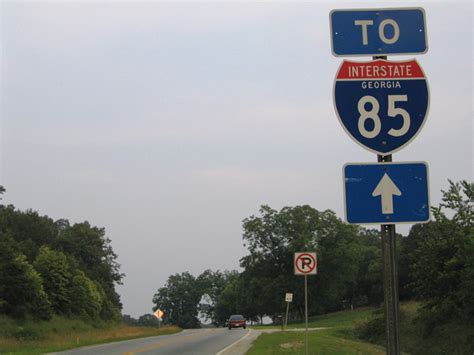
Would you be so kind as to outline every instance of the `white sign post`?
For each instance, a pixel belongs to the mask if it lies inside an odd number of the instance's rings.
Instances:
[[[286,293],[285,298],[285,300],[287,303],[286,311],[285,322],[284,324],[286,329],[287,326],[288,320],[289,307],[290,302],[291,303],[293,298],[293,294],[291,293]]]
[[[308,355],[308,311],[307,288],[307,275],[317,275],[317,260],[315,252],[296,252],[294,255],[294,269],[295,275],[304,275],[305,301],[305,354]]]

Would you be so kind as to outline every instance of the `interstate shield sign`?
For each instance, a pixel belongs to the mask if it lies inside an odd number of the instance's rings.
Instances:
[[[404,61],[390,61],[379,59],[374,61],[364,62],[343,61],[336,75],[333,97],[337,115],[342,125],[351,138],[368,150],[381,155],[388,155],[399,150],[411,142],[423,127],[429,107],[429,93],[427,81],[422,69],[416,60]]]

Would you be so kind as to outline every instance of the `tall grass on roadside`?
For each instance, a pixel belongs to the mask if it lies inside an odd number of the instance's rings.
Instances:
[[[420,309],[421,305],[419,303],[411,302],[400,306],[400,342],[402,351],[415,355],[435,354],[444,355],[462,355],[474,353],[474,322],[471,324],[464,324],[454,321],[446,321],[440,320],[434,328],[427,330],[425,325],[426,321],[424,313]],[[385,324],[383,310],[378,310],[373,313],[371,318],[359,323],[354,330],[354,335],[360,339],[367,341],[374,344],[385,345]]]
[[[80,346],[98,344],[113,341],[123,340],[141,337],[160,335],[175,333],[181,330],[176,327],[164,327],[160,328],[152,327],[133,327],[118,323],[91,322],[79,319],[70,319],[62,317],[55,317],[50,321],[34,321],[30,320],[16,321],[4,316],[0,316],[0,353],[7,353],[9,352],[29,354],[42,353],[63,350]]]

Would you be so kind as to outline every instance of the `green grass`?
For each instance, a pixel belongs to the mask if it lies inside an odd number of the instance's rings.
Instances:
[[[308,348],[310,354],[338,355],[347,354],[385,354],[385,350],[381,347],[352,339],[347,338],[336,330],[328,329],[326,330],[313,331],[308,333]],[[304,332],[283,332],[281,333],[263,334],[259,336],[253,346],[247,353],[247,355],[299,354],[304,354],[304,341],[305,337]]]
[[[0,354],[38,354],[69,349],[76,347],[150,336],[170,334],[178,332],[182,330],[177,327],[164,327],[160,328],[150,327],[131,327],[120,323],[108,324],[91,324],[82,320],[76,319],[70,319],[59,317],[55,317],[50,321],[46,322],[44,321],[40,322],[28,321],[20,322],[12,320],[6,317],[0,316]]]
[[[354,322],[359,322],[371,318],[374,308],[362,308],[354,311],[341,311],[319,316],[311,317],[308,320],[308,326],[313,328],[318,327],[336,327],[341,328],[352,327],[354,324]],[[304,323],[300,323],[292,324],[291,323],[287,326],[297,328],[303,328],[305,327]]]
[[[373,308],[363,308],[352,311],[344,311],[336,312],[318,316],[310,317],[308,319],[308,328],[331,327],[339,327],[337,328],[352,327],[354,324],[354,322],[361,322],[372,318]],[[289,322],[287,328],[304,328],[305,326],[304,322]],[[281,328],[281,326],[271,325],[257,325],[251,327],[255,329]]]
[[[366,308],[364,309],[349,311],[343,311],[309,318],[308,328],[320,328],[324,327],[329,329],[310,331],[308,334],[309,354],[386,354],[383,347],[358,340],[352,335],[354,326],[359,323],[371,318],[373,309]],[[305,349],[304,344],[305,335],[304,331],[287,331],[260,335],[247,353],[248,355],[273,354],[304,354]],[[288,325],[288,329],[295,328],[300,329],[306,327],[304,323],[292,323]],[[256,329],[277,328],[276,326],[255,326]]]

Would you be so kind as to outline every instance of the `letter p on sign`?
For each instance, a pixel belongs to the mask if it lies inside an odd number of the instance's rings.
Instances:
[[[315,252],[298,252],[294,254],[294,269],[295,275],[313,275],[317,274],[317,260]]]

